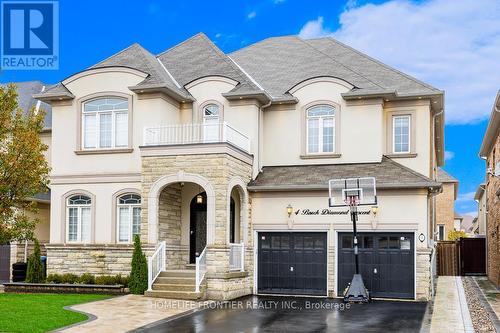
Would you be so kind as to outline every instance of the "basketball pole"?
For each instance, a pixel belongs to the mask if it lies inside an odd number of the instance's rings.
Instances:
[[[358,250],[357,229],[357,224],[358,218],[357,207],[355,204],[351,204],[350,210],[351,212],[351,218],[353,225],[353,243],[354,247],[355,263],[355,274],[359,274],[359,263]]]

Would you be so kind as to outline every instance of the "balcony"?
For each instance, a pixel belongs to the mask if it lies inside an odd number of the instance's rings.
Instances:
[[[186,145],[220,143],[228,143],[238,148],[247,153],[250,153],[250,141],[249,137],[232,126],[224,122],[220,123],[188,124],[180,124],[157,127],[144,128],[144,146]]]

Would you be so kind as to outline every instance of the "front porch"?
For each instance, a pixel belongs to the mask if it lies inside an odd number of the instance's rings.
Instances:
[[[148,258],[149,264],[149,296],[190,299],[211,299],[224,300],[250,294],[252,289],[253,254],[251,250],[249,227],[249,205],[246,187],[251,175],[251,164],[226,153],[215,153],[208,155],[143,156],[143,201],[141,235],[143,242],[156,247],[154,254]]]

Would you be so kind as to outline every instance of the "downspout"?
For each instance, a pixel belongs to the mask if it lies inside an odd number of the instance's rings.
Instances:
[[[258,122],[258,141],[259,139],[257,150],[258,148],[258,156],[257,167],[258,171],[257,174],[262,171],[262,154],[261,156],[262,150],[262,142],[263,140],[261,136],[263,131],[263,129],[261,129],[261,123],[263,127],[263,113],[264,109],[269,107],[271,105],[272,101],[270,98],[269,102],[259,107]]]
[[[432,122],[432,140],[433,144],[432,145],[432,166],[433,176],[434,180],[437,180],[437,168],[436,149],[435,126],[436,122],[436,118],[440,115],[444,113],[444,109],[441,109],[440,111],[433,115]],[[436,217],[436,193],[432,197],[433,206],[432,217],[432,225],[431,232],[433,244],[432,242],[432,248],[434,248],[434,242],[436,234],[435,235]],[[428,245],[431,245],[429,239]]]

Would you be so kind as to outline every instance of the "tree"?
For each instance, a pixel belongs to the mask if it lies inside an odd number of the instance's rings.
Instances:
[[[28,258],[27,269],[26,282],[31,283],[40,283],[45,281],[44,271],[41,260],[41,256],[40,247],[39,243],[37,239],[35,239],[34,251]]]
[[[448,240],[449,240],[453,241],[458,240],[461,238],[466,238],[467,236],[467,234],[463,231],[457,230],[453,230],[448,233]]]
[[[30,240],[34,238],[34,229],[37,222],[37,218],[30,218],[30,213],[37,213],[36,203],[29,199],[37,193],[47,191],[49,167],[43,153],[49,148],[42,143],[39,134],[43,128],[45,114],[43,110],[36,111],[34,107],[30,110],[24,111],[18,106],[16,86],[10,83],[7,87],[0,87],[0,244],[15,241]]]
[[[131,271],[129,281],[129,289],[131,293],[136,294],[144,294],[148,287],[148,269],[146,257],[142,251],[140,238],[139,235],[135,235],[134,240],[134,248],[131,266]]]

